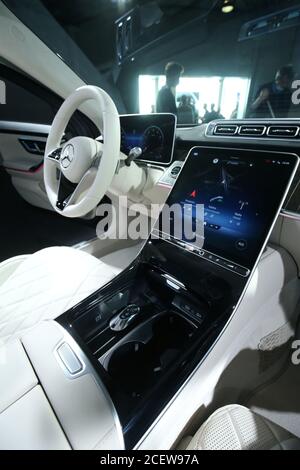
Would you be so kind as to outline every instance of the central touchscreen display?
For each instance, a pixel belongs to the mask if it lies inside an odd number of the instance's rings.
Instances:
[[[141,149],[141,154],[138,160],[161,165],[169,165],[172,161],[176,124],[176,117],[172,114],[163,114],[135,115],[126,115],[120,116],[121,132],[121,151],[128,156],[132,149],[137,147]]]
[[[167,201],[168,205],[179,203],[182,207],[200,204],[204,205],[204,239],[203,250],[216,255],[248,269],[252,269],[263,246],[282,202],[292,177],[298,164],[298,157],[294,155],[252,151],[197,147],[192,150]],[[193,217],[196,212],[192,210],[189,217]],[[171,237],[175,235],[170,233]]]

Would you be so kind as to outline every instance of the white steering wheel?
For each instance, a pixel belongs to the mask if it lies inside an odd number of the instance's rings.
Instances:
[[[66,99],[57,113],[51,127],[46,146],[44,161],[44,181],[49,200],[55,211],[66,217],[82,217],[95,208],[106,193],[113,179],[120,157],[120,122],[118,112],[112,100],[106,92],[96,86],[84,86],[79,88]],[[94,100],[97,104],[103,124],[103,129],[99,129],[103,138],[103,144],[89,137],[76,137],[71,139],[62,146],[61,143],[65,129],[73,113],[87,100]]]

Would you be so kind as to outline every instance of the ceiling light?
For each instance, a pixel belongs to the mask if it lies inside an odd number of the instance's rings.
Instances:
[[[235,4],[233,0],[224,0],[223,3],[222,8],[222,12],[226,14],[228,13],[232,13],[233,12],[235,8]]]

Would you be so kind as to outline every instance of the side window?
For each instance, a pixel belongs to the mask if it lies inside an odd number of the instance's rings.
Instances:
[[[5,121],[12,121],[43,124],[51,124],[58,108],[57,98],[54,105],[51,101],[46,99],[45,92],[39,94],[40,85],[30,80],[25,76],[12,70],[5,66],[0,65],[0,120]]]
[[[56,114],[63,101],[60,97],[50,90],[34,80],[20,72],[14,70],[5,65],[2,65],[0,60],[0,121],[9,121],[51,125]],[[66,130],[68,134],[68,138],[78,135],[89,136],[94,138],[99,136],[99,131],[91,121],[84,115],[80,111],[76,111],[73,115]]]

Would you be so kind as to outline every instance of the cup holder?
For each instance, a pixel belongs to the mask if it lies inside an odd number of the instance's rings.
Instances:
[[[162,378],[165,372],[178,361],[183,353],[189,345],[196,328],[194,325],[180,315],[173,313],[164,313],[157,316],[139,326],[128,335],[117,345],[110,351],[100,361],[110,375],[114,382],[118,383],[125,391],[133,396],[140,396],[154,386],[157,381]]]

